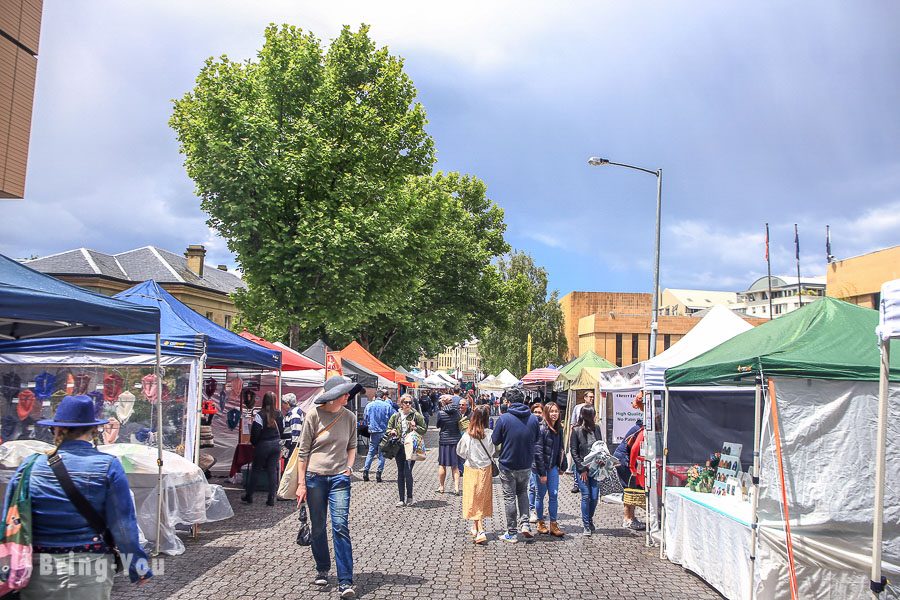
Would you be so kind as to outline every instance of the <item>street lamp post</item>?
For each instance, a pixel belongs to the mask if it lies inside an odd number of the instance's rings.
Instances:
[[[660,240],[661,206],[662,174],[662,168],[655,171],[627,164],[615,162],[603,158],[591,157],[588,162],[590,166],[599,166],[610,165],[623,167],[654,175],[657,179],[657,193],[655,239],[654,280],[652,295],[652,315],[649,345],[649,358],[653,358],[656,354],[656,345],[658,329],[659,303],[658,295],[659,291]]]

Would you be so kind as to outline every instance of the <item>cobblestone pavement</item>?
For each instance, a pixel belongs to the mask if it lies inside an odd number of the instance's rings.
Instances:
[[[621,506],[602,503],[597,508],[597,533],[592,537],[581,537],[579,495],[570,493],[571,477],[561,478],[559,523],[568,535],[560,539],[540,535],[535,542],[510,544],[496,538],[506,530],[499,484],[494,485],[494,517],[486,521],[491,541],[485,546],[474,546],[467,532],[468,525],[460,517],[460,496],[437,493],[437,435],[430,429],[427,440],[432,445],[428,460],[414,466],[414,505],[397,509],[396,469],[392,460],[386,466],[384,483],[353,481],[350,524],[354,558],[354,584],[362,598],[452,598],[462,600],[505,598],[567,598],[635,600],[649,598],[721,599],[720,595],[694,575],[658,557],[658,548],[645,548],[643,535],[621,529]],[[232,519],[204,526],[197,541],[185,538],[186,552],[178,557],[165,557],[164,572],[141,586],[132,585],[123,577],[116,577],[113,599],[261,600],[265,599],[338,598],[333,568],[332,585],[322,591],[311,584],[315,571],[310,549],[295,545],[297,521],[293,502],[278,502],[274,508],[266,506],[264,494],[257,493],[253,506],[241,503],[238,489],[227,490],[236,515]]]

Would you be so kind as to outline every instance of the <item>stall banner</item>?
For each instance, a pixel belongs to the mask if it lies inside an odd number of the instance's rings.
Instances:
[[[337,375],[343,375],[341,364],[341,359],[340,352],[327,352],[325,360],[326,373],[325,378],[326,380],[331,377]]]
[[[622,441],[630,428],[635,425],[638,420],[643,418],[643,411],[632,408],[632,403],[639,390],[631,390],[633,391],[615,392],[611,393],[613,400],[613,412],[612,443],[617,444]]]

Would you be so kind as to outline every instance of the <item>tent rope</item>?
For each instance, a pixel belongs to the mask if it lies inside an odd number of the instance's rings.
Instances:
[[[787,550],[790,577],[789,581],[792,600],[797,600],[799,596],[798,591],[795,563],[791,532],[788,502],[781,444],[781,438],[778,417],[777,401],[774,382],[771,378],[768,382],[771,401],[771,410],[773,425],[773,435],[775,443],[781,487],[781,491],[785,526],[785,538]]]

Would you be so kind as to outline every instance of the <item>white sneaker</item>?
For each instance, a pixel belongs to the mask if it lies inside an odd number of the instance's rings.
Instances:
[[[531,509],[530,511],[529,520],[530,523],[534,524],[538,522],[538,517],[535,509]]]
[[[520,532],[526,540],[531,540],[534,536],[534,535],[528,525],[522,525]]]
[[[406,506],[406,502],[404,501],[400,501],[395,504],[395,507],[402,507]]]

